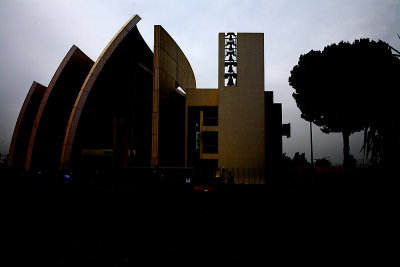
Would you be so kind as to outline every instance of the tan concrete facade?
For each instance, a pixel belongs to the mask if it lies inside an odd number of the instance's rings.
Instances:
[[[218,107],[218,89],[190,89],[186,91],[186,105],[185,116],[186,120],[185,129],[185,165],[187,168],[188,164],[187,160],[188,158],[188,125],[187,121],[188,117],[188,107]],[[205,131],[218,131],[218,126],[203,126],[203,112],[200,112],[200,135]],[[218,154],[204,154],[202,150],[202,142],[200,142],[200,159],[218,159]]]
[[[186,90],[186,102],[187,106],[218,106],[218,89],[188,89],[190,90]]]
[[[265,168],[265,143],[264,138],[265,134],[264,101],[264,35],[261,33],[257,34],[253,33],[238,33],[237,44],[237,86],[224,86],[224,51],[225,47],[224,40],[225,33],[220,33],[219,38],[219,115],[219,134],[218,138],[219,150],[219,160],[218,165],[222,168]]]
[[[237,33],[237,79],[234,86],[225,86],[225,75],[226,71],[225,58],[225,33],[219,33],[218,80],[218,89],[199,90],[199,89],[187,91],[186,100],[186,118],[188,118],[188,107],[201,107],[214,106],[218,107],[218,126],[203,126],[203,111],[200,111],[199,129],[201,137],[206,132],[218,132],[218,153],[210,154],[203,153],[203,138],[200,138],[200,160],[218,160],[218,175],[222,175],[226,182],[233,177],[235,183],[265,183],[265,113],[264,84],[264,33]],[[188,127],[186,122],[186,146],[188,146]],[[188,156],[186,153],[186,165]]]

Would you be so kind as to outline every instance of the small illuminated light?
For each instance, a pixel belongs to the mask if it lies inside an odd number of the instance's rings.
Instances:
[[[184,95],[186,95],[186,93],[183,89],[182,87],[178,86],[177,85],[176,89],[178,92]]]
[[[70,179],[71,176],[69,174],[65,174],[64,176],[66,179]]]
[[[187,184],[191,183],[191,179],[190,178],[186,178],[186,182]]]
[[[208,189],[205,189],[204,192],[208,192]]]

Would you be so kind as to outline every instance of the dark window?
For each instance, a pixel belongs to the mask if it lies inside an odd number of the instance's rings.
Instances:
[[[203,141],[203,153],[218,153],[218,132],[203,132],[203,137],[202,135]]]
[[[197,165],[200,158],[200,107],[188,107],[188,134],[187,147],[188,149],[187,154],[188,166],[195,166]]]
[[[218,126],[218,107],[205,107],[203,110],[203,125],[206,126]]]

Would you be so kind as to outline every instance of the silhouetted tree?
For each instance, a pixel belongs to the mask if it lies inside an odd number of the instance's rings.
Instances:
[[[341,132],[343,137],[343,144],[344,166],[350,161],[350,155],[349,136],[353,133],[362,130],[383,118],[388,119],[388,115],[393,114],[390,106],[394,97],[394,85],[395,75],[399,60],[395,59],[392,55],[390,46],[382,41],[375,42],[368,39],[359,39],[352,43],[342,42],[326,46],[322,52],[312,50],[306,54],[300,56],[298,64],[292,69],[289,83],[295,90],[293,96],[301,112],[301,117],[319,126],[324,133]]]
[[[284,153],[283,153],[281,157],[279,175],[279,177],[290,178],[291,176],[292,178],[295,173],[295,167],[293,163],[291,158]]]
[[[315,162],[315,166],[318,167],[328,167],[332,166],[332,164],[330,160],[326,158],[320,158],[322,159],[317,159]]]
[[[387,165],[394,164],[394,162],[400,146],[400,140],[399,136],[400,128],[400,124],[396,114],[394,117],[392,112],[399,112],[397,111],[391,111],[385,116],[389,119],[382,119],[381,116],[375,118],[375,120],[371,120],[364,130],[364,144],[363,142],[364,158],[370,158],[369,162],[372,165]],[[400,60],[400,52],[390,45],[389,46],[392,51],[392,55]],[[398,67],[400,61],[397,59],[397,68],[394,68],[396,72],[392,74],[396,77],[400,75],[400,67]],[[399,85],[398,81],[392,83]],[[396,36],[400,39],[399,35]]]
[[[287,155],[285,154],[287,153],[283,153],[281,157],[281,162],[282,166],[286,166],[291,165],[292,159]]]
[[[392,55],[393,53],[393,56],[398,57],[400,57],[400,52],[396,49],[393,47],[389,45],[392,51],[393,51]],[[398,33],[397,35],[400,40],[400,36]]]
[[[305,153],[301,153],[301,154],[298,152],[296,152],[292,160],[293,165],[296,166],[308,166],[309,164],[305,156]]]

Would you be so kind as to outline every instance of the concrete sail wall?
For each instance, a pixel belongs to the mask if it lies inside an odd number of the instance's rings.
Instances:
[[[94,81],[81,112],[74,137],[69,168],[74,169],[95,169],[137,167],[149,167],[151,155],[151,126],[153,53],[144,41],[137,28],[135,26],[121,42],[104,65]]]
[[[33,82],[27,95],[20,112],[16,124],[11,141],[7,165],[10,167],[20,168],[24,168],[26,159],[27,150],[29,142],[31,130],[33,126],[40,104],[47,89],[47,87],[40,84],[36,82]]]
[[[104,66],[111,57],[113,53],[130,32],[136,25],[141,19],[138,15],[135,15],[128,20],[128,21],[116,34],[103,51],[91,69],[82,86],[78,96],[73,107],[68,123],[63,144],[60,163],[60,168],[65,169],[69,168],[70,163],[71,159],[72,148],[74,141],[75,135],[82,110],[86,102],[88,96],[95,82],[102,70]]]
[[[57,169],[57,164],[60,158],[61,148],[69,115],[81,85],[93,64],[92,60],[80,50],[77,46],[73,45],[59,66],[48,86],[40,104],[31,133],[28,146],[25,165],[25,169],[28,170],[32,167],[36,168]]]
[[[15,167],[22,168],[26,171],[30,170],[34,161],[34,168],[39,169],[56,169],[60,157],[61,147],[66,126],[72,106],[80,87],[94,62],[89,58],[77,47],[73,45],[60,64],[52,78],[47,88],[35,82],[33,84],[29,92],[21,111],[14,133],[12,144],[10,148],[10,156],[9,165]],[[17,152],[15,156],[13,152]]]
[[[35,169],[55,170],[85,167],[87,163],[92,166],[106,164],[113,167],[145,167],[156,166],[160,163],[165,166],[184,166],[185,154],[185,95],[178,88],[185,90],[197,87],[193,71],[185,55],[169,34],[160,25],[154,27],[154,54],[141,36],[136,26],[141,17],[134,15],[116,34],[105,48],[95,63],[74,45],[63,59],[47,88],[36,83],[32,85],[18,119],[10,150],[9,166],[17,166],[26,170]]]
[[[176,88],[180,87],[184,90],[192,88],[196,88],[196,82],[194,74],[190,64],[183,52],[170,35],[159,25],[155,25],[154,30],[154,62],[153,71],[154,75],[153,86],[152,136],[152,159],[151,163],[152,167],[158,166],[179,165],[184,166],[185,156],[185,107],[184,96],[177,92]]]

